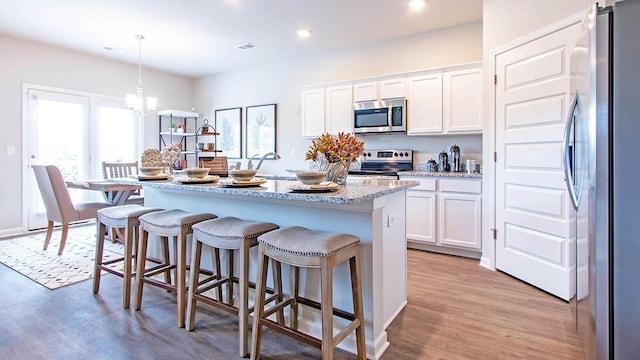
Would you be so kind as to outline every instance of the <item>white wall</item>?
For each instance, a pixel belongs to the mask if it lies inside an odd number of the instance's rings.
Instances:
[[[120,96],[134,92],[138,77],[136,65],[126,64],[71,51],[43,44],[6,36],[0,36],[0,108],[2,112],[0,119],[0,164],[4,175],[0,177],[0,234],[12,232],[22,227],[22,193],[24,184],[22,162],[22,84],[27,83],[114,96]],[[147,69],[143,69],[143,77],[146,94],[158,96],[160,108],[173,108],[190,110],[193,105],[193,79]],[[157,147],[157,117],[151,116],[146,119],[145,128],[145,147]],[[14,146],[16,150],[15,156],[7,156],[6,146]]]
[[[361,47],[350,50],[330,53],[320,56],[301,58],[203,78],[196,81],[195,89],[197,110],[206,114],[213,123],[215,109],[272,103],[278,103],[277,136],[277,150],[282,156],[282,160],[263,162],[263,173],[283,173],[285,169],[302,168],[307,166],[303,158],[310,141],[301,139],[300,87],[310,85],[354,79],[480,61],[482,57],[482,24],[478,22]],[[480,158],[482,136],[433,137],[377,136],[364,138],[367,147],[395,147],[412,148],[418,150],[418,160],[422,162],[455,143],[461,147],[461,153]]]
[[[494,228],[495,224],[494,209],[494,191],[493,162],[495,121],[490,115],[490,109],[493,105],[492,101],[494,88],[492,77],[494,73],[493,66],[492,51],[528,34],[582,11],[595,2],[594,0],[517,0],[483,0],[483,60],[485,79],[485,101],[483,110],[485,122],[485,135],[483,139],[484,158],[483,195],[483,257],[482,264],[493,269],[494,265],[495,246],[490,229]]]

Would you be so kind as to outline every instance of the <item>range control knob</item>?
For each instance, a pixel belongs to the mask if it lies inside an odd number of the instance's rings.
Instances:
[[[409,157],[407,156],[409,156],[408,152],[405,152],[405,156]]]
[[[400,154],[399,152],[399,156],[402,157],[405,155],[401,152]]]
[[[398,155],[397,151],[396,153],[395,151],[393,155],[395,156],[393,157],[395,157],[399,156]]]
[[[369,157],[373,155],[369,152],[369,153],[366,154],[366,156],[370,156]]]

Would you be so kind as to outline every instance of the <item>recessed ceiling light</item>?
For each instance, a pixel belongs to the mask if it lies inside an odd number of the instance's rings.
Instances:
[[[299,38],[307,38],[311,36],[312,32],[312,30],[310,29],[300,29],[296,32]]]
[[[103,50],[108,51],[114,50],[113,49],[113,48],[106,46],[105,47],[104,45]]]
[[[424,8],[425,6],[426,5],[424,0],[410,0],[408,4],[409,8],[413,11],[418,11]]]
[[[250,49],[256,47],[256,45],[252,43],[249,42],[244,44],[238,45],[235,47],[242,50],[244,50]]]

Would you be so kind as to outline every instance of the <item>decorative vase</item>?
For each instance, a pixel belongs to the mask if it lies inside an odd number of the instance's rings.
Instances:
[[[350,163],[346,161],[339,161],[337,162],[331,162],[333,163],[326,162],[321,165],[321,170],[327,172],[326,181],[330,181],[335,183],[339,185],[345,185],[346,183],[349,167],[350,169]]]

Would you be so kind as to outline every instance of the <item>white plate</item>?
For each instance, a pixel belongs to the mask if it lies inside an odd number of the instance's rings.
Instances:
[[[290,186],[289,189],[294,192],[327,192],[339,190],[341,186],[333,182],[323,182],[316,185],[306,185],[301,183],[297,183]]]
[[[227,187],[247,187],[258,186],[261,184],[265,183],[267,180],[264,178],[262,178],[257,177],[250,180],[244,181],[238,181],[230,179],[228,179],[220,180],[220,184]]]
[[[165,173],[161,173],[161,174],[150,176],[152,175],[131,175],[129,176],[133,178],[141,181],[148,180],[165,180],[169,178],[171,174]]]
[[[202,178],[195,178],[181,177],[175,178],[175,181],[178,182],[185,184],[196,184],[209,183],[219,181],[220,177],[216,175],[208,175]]]

